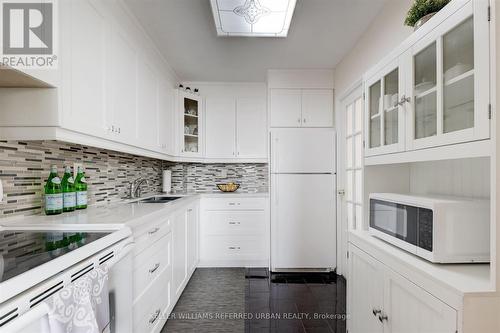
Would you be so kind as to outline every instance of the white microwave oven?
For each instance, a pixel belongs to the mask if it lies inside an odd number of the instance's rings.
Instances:
[[[484,200],[444,196],[426,196],[390,193],[370,193],[369,230],[370,234],[425,259],[435,263],[453,263],[490,262],[490,200]]]

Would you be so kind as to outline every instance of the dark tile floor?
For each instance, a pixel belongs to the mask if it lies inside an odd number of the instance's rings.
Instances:
[[[333,274],[273,274],[269,276],[266,268],[240,269],[214,268],[206,269],[197,269],[173,311],[173,318],[168,321],[162,332],[243,332],[247,333],[310,332],[345,333],[345,312],[346,297],[345,280]],[[178,318],[187,314],[188,318]]]
[[[245,320],[245,332],[316,332],[341,333],[345,332],[346,295],[345,280],[333,274],[272,274],[269,279],[266,269],[248,269],[246,273],[245,300],[245,311],[252,319]]]

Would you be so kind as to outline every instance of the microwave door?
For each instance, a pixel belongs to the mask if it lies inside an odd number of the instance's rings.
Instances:
[[[376,200],[370,200],[370,229],[373,234],[393,244],[401,247],[410,252],[416,252],[417,238],[416,232],[417,224],[417,212],[415,208],[408,206],[392,203]]]

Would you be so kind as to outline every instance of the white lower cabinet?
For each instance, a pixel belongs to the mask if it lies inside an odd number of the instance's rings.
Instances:
[[[164,218],[148,222],[132,229],[135,238],[133,277],[134,298],[133,309],[134,332],[141,333],[155,333],[161,331],[170,313],[188,282],[198,263],[198,242],[199,202],[194,202],[187,206],[181,207]]]
[[[269,256],[269,221],[267,211],[267,200],[263,198],[240,198],[236,199],[218,198],[211,198],[202,200],[202,211],[200,225],[200,266],[234,267],[257,266],[268,266]]]
[[[349,248],[349,264],[347,305],[350,316],[348,320],[348,332],[353,333],[379,332],[404,333],[457,333],[457,311],[453,308],[374,258],[350,243]]]

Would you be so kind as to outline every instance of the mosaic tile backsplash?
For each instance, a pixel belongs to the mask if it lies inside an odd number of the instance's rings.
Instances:
[[[238,192],[252,193],[261,192],[268,192],[268,164],[212,164],[190,163],[169,164],[168,169],[172,170],[172,190],[175,192],[194,192],[198,193],[219,192],[216,184],[221,183],[233,182],[241,184]]]
[[[240,192],[258,192],[267,191],[268,181],[268,173],[267,164],[210,164],[172,163],[159,160],[90,147],[53,141],[0,141],[0,178],[3,184],[5,197],[0,206],[0,217],[16,215],[32,215],[41,213],[43,205],[43,188],[51,165],[56,164],[59,168],[59,173],[62,174],[64,165],[83,164],[85,169],[89,187],[88,193],[89,205],[107,204],[120,201],[127,196],[130,182],[139,177],[146,177],[151,182],[144,188],[143,193],[157,193],[161,191],[161,168],[172,169],[172,189],[177,192],[218,192],[215,183],[233,181],[241,184]]]

